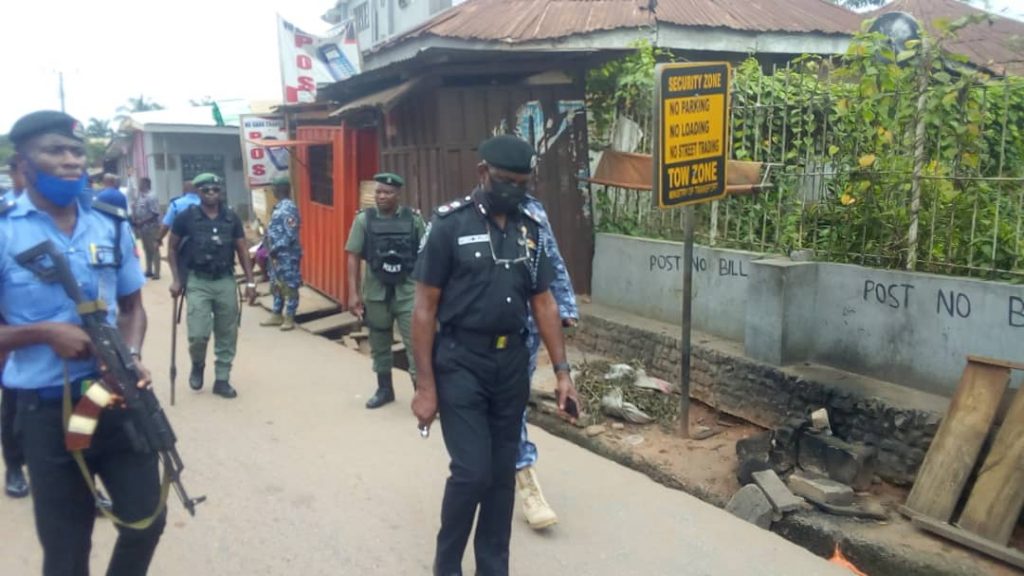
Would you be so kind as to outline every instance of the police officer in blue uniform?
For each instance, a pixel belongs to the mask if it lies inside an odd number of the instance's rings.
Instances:
[[[184,181],[183,187],[184,191],[182,195],[170,201],[167,210],[161,223],[159,234],[159,242],[162,242],[170,231],[178,215],[186,211],[190,206],[201,204],[201,198],[192,180]]]
[[[100,374],[75,306],[59,284],[46,283],[16,262],[16,255],[48,239],[64,253],[86,298],[103,300],[108,308],[110,322],[116,322],[133,355],[138,358],[147,323],[141,293],[144,280],[127,223],[110,218],[91,205],[90,193],[86,190],[84,133],[80,122],[61,112],[42,111],[27,115],[16,122],[9,134],[18,154],[18,168],[27,178],[27,189],[15,202],[6,204],[0,216],[0,311],[7,324],[0,327],[0,351],[9,355],[4,371],[4,384],[17,391],[17,418],[32,484],[36,529],[44,551],[43,576],[87,576],[95,513],[94,496],[78,466],[64,446],[65,429],[62,414],[62,397],[68,381],[74,402],[85,384]],[[148,527],[120,527],[107,576],[145,575],[166,521],[161,505],[157,454],[135,452],[123,425],[128,417],[124,411],[103,411],[90,448],[83,453],[88,469],[99,475],[113,500],[113,513],[125,523],[149,519]],[[139,386],[149,385],[148,372],[138,364],[146,376]]]
[[[17,403],[17,394],[15,390],[4,386],[0,377],[0,440],[5,468],[5,481],[4,490],[6,495],[13,498],[21,498],[29,496],[29,487],[23,471],[25,461],[20,436],[15,429],[14,423]],[[14,202],[22,193],[25,187],[24,178],[18,168],[17,157],[13,154],[8,161],[8,166],[13,185],[0,199],[0,207]],[[3,364],[0,359],[0,370]]]
[[[535,153],[529,144],[512,136],[498,136],[480,144],[479,186],[471,195],[439,207],[423,241],[414,276],[417,282],[413,322],[413,342],[418,371],[418,386],[411,406],[422,430],[427,430],[440,411],[443,436],[451,461],[443,502],[434,566],[434,575],[461,575],[464,550],[476,518],[475,553],[478,576],[507,576],[514,497],[516,460],[523,412],[529,396],[529,351],[526,344],[528,309],[532,311],[557,375],[558,405],[564,417],[566,408],[576,402],[576,392],[569,375],[558,308],[549,287],[555,274],[538,235],[540,224],[524,209]]]

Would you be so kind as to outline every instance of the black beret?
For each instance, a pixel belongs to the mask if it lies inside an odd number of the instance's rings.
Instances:
[[[81,141],[85,141],[85,133],[82,124],[70,115],[56,111],[37,111],[24,116],[15,122],[8,136],[12,143],[18,146],[35,136],[51,133],[60,134]]]
[[[499,135],[480,143],[479,151],[481,159],[491,166],[521,174],[528,174],[532,172],[535,153],[533,147],[525,141],[512,135]]]
[[[373,178],[376,182],[395,187],[403,187],[405,182],[403,178],[393,173],[378,173]]]

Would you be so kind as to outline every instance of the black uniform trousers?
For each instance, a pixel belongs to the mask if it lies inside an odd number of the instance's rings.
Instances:
[[[472,346],[450,334],[438,334],[433,361],[443,437],[451,459],[450,474],[445,489],[434,569],[434,574],[445,576],[462,575],[461,561],[479,507],[474,545],[478,576],[508,576],[510,536],[515,494],[515,465],[523,413],[529,397],[528,352],[524,338],[517,336],[508,339],[506,348],[498,350],[490,346]]]
[[[17,408],[17,391],[0,385],[0,444],[5,465],[8,470],[20,469],[25,463],[20,437],[15,430],[15,419]]]
[[[43,576],[88,576],[92,533],[96,515],[95,502],[79,468],[64,445],[63,415],[60,401],[42,401],[33,392],[19,392],[17,422],[23,437],[25,454],[30,475],[37,533],[44,551]],[[83,453],[90,470],[100,477],[112,501],[114,515],[126,522],[138,521],[153,514],[159,502],[160,483],[157,454],[135,452],[123,425],[129,417],[126,411],[106,410],[102,414],[90,448]],[[165,524],[166,515],[165,510],[145,531],[118,527],[119,533],[106,576],[142,576],[146,574]]]

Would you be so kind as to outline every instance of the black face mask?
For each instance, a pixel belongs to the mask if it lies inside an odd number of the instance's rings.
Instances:
[[[514,212],[525,202],[527,193],[527,187],[514,184],[507,182],[500,182],[492,179],[490,182],[490,187],[488,191],[488,202],[492,210],[498,213],[508,214]]]

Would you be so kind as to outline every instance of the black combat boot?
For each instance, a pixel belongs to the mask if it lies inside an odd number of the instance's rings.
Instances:
[[[5,480],[5,493],[12,498],[23,498],[29,495],[29,487],[26,479],[21,467],[19,466],[7,469]]]
[[[193,363],[190,375],[189,376],[189,384],[192,389],[197,391],[203,389],[203,384],[205,364],[203,363]]]
[[[388,373],[377,373],[378,384],[378,388],[374,396],[370,398],[366,404],[366,408],[371,409],[375,409],[392,402],[395,400],[392,379],[392,375],[389,371]]]
[[[215,380],[213,387],[213,394],[229,399],[237,397],[237,392],[230,384],[227,380]]]

